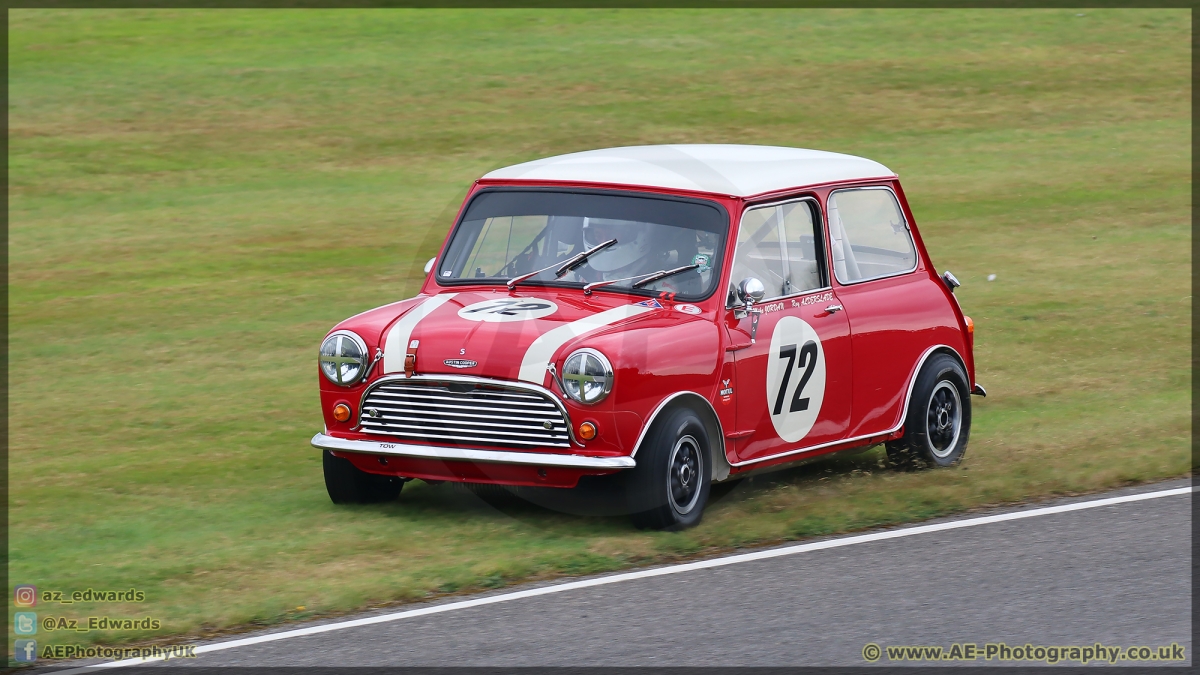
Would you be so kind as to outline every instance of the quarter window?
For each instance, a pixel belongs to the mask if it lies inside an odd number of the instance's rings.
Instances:
[[[832,254],[832,265],[838,281],[844,284],[911,271],[916,268],[916,251],[905,219],[893,192],[882,188],[867,188],[834,192],[828,199],[829,232]]]
[[[739,230],[737,247],[731,280],[731,303],[736,301],[736,285],[746,277],[757,277],[766,287],[765,299],[787,296],[819,288],[824,285],[817,255],[818,248],[814,224],[815,206],[809,199],[754,208],[744,212]]]

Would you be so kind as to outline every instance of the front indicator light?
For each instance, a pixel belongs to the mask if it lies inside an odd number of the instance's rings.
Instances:
[[[339,403],[333,407],[333,418],[339,422],[345,422],[350,419],[351,413],[349,406],[344,403]]]
[[[597,436],[598,432],[596,425],[591,422],[583,422],[578,429],[578,434],[580,438],[586,441],[594,439]]]

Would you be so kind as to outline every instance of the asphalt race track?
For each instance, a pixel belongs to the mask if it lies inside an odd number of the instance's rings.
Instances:
[[[1000,642],[1010,645],[1182,645],[1191,664],[1191,495],[1175,495],[891,538],[609,583],[214,651],[169,663],[185,666],[713,666],[864,665],[863,645],[941,645]],[[1188,486],[1180,480],[1103,494],[978,513],[931,522],[945,523]],[[464,602],[459,597],[381,612],[377,616]],[[476,598],[505,596],[531,587],[499,590]]]

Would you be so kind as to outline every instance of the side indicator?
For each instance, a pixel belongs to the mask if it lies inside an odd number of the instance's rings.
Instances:
[[[971,348],[973,351],[974,343],[974,323],[972,319],[968,316],[964,315],[965,325],[966,323],[968,341]]]
[[[584,440],[592,440],[597,436],[598,432],[596,425],[591,422],[582,422],[578,429],[579,437]]]

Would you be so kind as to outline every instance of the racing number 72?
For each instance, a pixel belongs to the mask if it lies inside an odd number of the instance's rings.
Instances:
[[[471,314],[475,313],[496,314],[500,314],[508,316],[514,316],[521,311],[535,311],[544,309],[548,309],[550,305],[544,302],[534,301],[526,301],[519,299],[499,299],[487,305],[468,310],[464,313]]]
[[[772,415],[777,415],[781,413],[788,385],[793,367],[805,368],[789,407],[789,412],[794,412],[807,410],[809,405],[809,397],[801,398],[801,394],[805,386],[812,375],[817,361],[818,348],[815,342],[810,340],[800,348],[799,359],[797,364],[797,348],[795,344],[781,346],[779,353],[779,358],[788,360],[781,382],[774,405]]]

